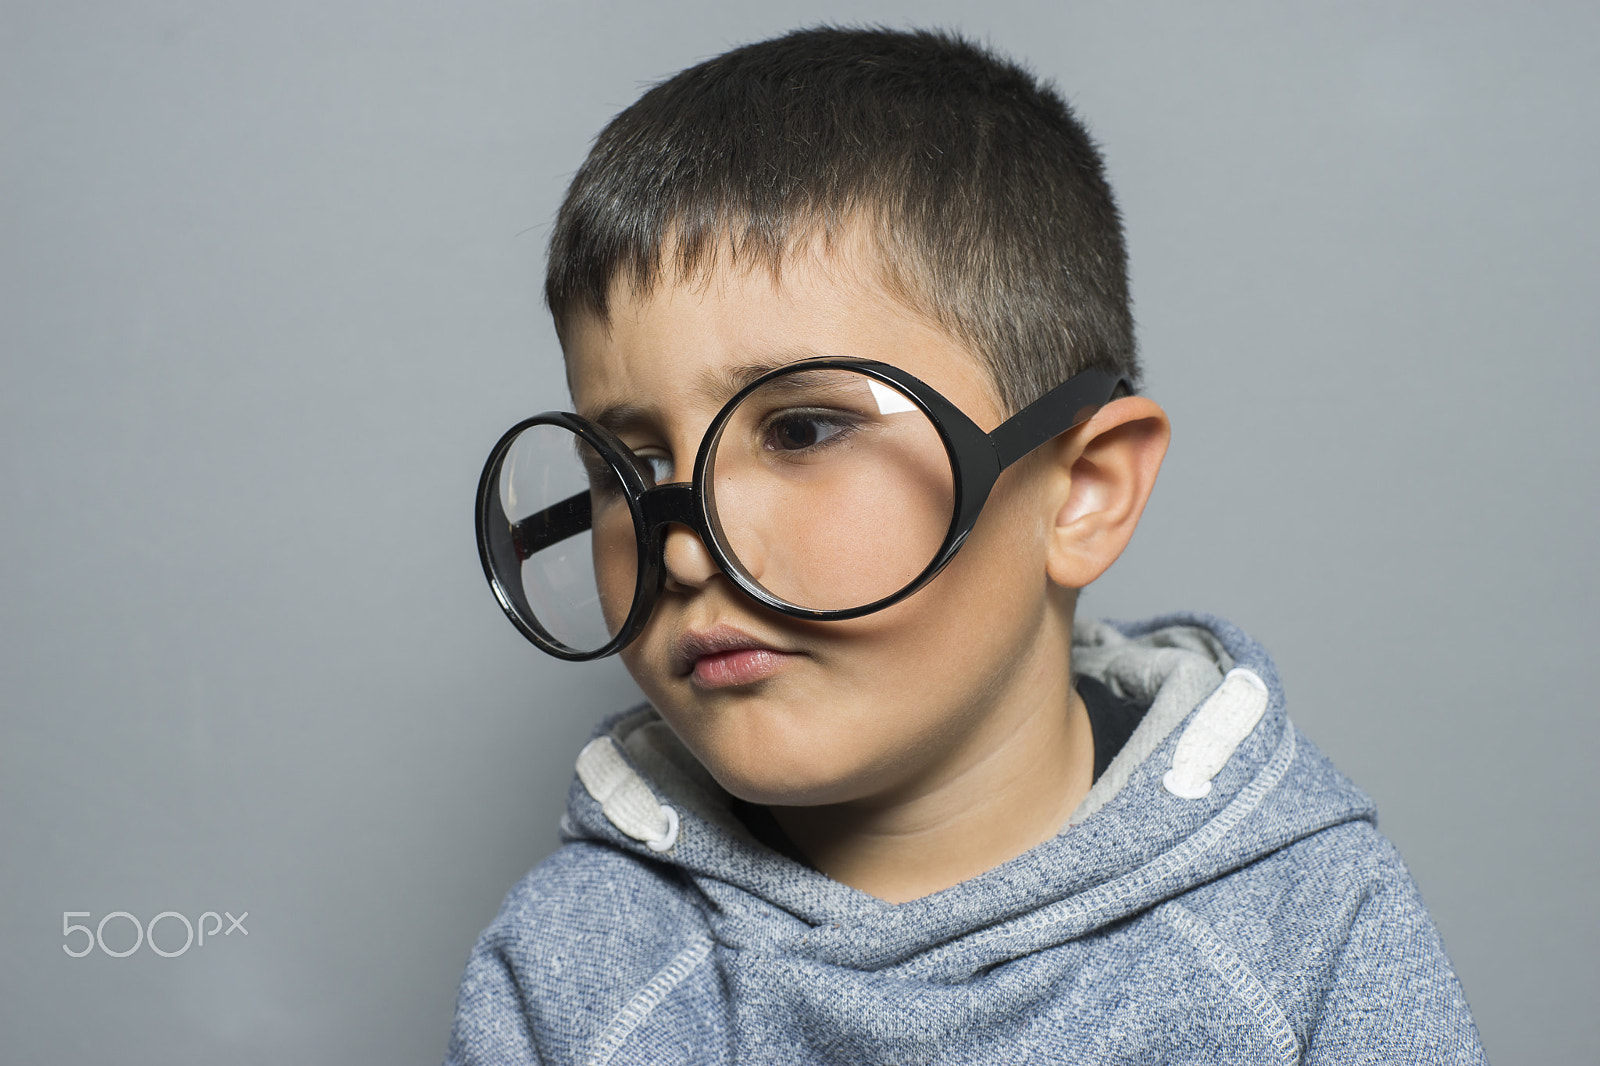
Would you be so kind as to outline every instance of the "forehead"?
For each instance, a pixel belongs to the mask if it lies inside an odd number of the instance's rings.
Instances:
[[[704,425],[738,388],[764,371],[799,360],[822,357],[876,359],[905,369],[936,388],[987,430],[1000,421],[997,393],[977,356],[938,325],[891,295],[879,280],[871,258],[847,247],[825,252],[804,249],[787,258],[776,272],[764,266],[726,265],[729,255],[691,278],[662,277],[646,292],[620,281],[613,292],[608,320],[581,315],[564,330],[568,376],[577,413],[614,427],[644,422],[673,429]]]

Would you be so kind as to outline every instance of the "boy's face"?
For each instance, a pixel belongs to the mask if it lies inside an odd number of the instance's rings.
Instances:
[[[905,601],[869,616],[842,622],[806,622],[770,612],[724,578],[694,533],[675,525],[666,533],[666,586],[643,633],[621,653],[631,674],[685,744],[730,792],[751,802],[805,806],[905,795],[967,770],[987,746],[983,738],[1021,704],[1063,691],[1068,665],[1072,595],[1046,577],[1047,536],[1066,473],[1032,459],[1003,474],[968,542],[942,574]],[[640,455],[671,467],[661,481],[685,481],[707,425],[732,394],[740,371],[820,357],[872,358],[904,369],[936,388],[986,430],[1004,420],[994,387],[974,356],[949,335],[885,293],[861,252],[795,253],[777,281],[763,268],[718,270],[686,284],[663,281],[643,296],[619,284],[607,323],[581,318],[565,331],[568,372],[577,412],[606,425]]]

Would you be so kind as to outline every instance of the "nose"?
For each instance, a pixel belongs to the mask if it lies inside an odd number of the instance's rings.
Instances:
[[[667,526],[664,536],[663,555],[666,588],[681,592],[700,588],[720,572],[709,552],[697,534],[687,526],[675,523]]]

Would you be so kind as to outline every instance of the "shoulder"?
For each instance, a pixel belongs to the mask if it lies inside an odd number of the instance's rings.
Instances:
[[[1169,916],[1214,968],[1229,965],[1248,969],[1294,1031],[1300,1047],[1312,1052],[1336,1042],[1346,1049],[1383,1049],[1383,1054],[1406,1055],[1428,1049],[1427,1061],[1479,1061],[1477,1034],[1457,980],[1424,903],[1397,849],[1367,820],[1355,820],[1317,831],[1169,903]],[[1341,1055],[1328,1061],[1368,1061]]]
[[[568,842],[528,874],[509,892],[496,916],[475,945],[459,992],[451,1062],[519,1062],[564,1061],[592,1040],[626,1006],[632,996],[683,953],[705,942],[704,918],[691,897],[694,890],[673,871],[592,841]]]
[[[1322,953],[1332,959],[1339,955],[1360,917],[1376,908],[1400,907],[1427,918],[1408,871],[1395,848],[1368,820],[1354,820],[1317,831],[1185,894],[1178,902],[1227,940],[1244,948],[1270,970],[1293,960],[1292,969],[1301,969],[1311,955]]]
[[[695,891],[677,872],[598,843],[582,841],[565,844],[521,880],[506,897],[497,916],[481,936],[477,951],[489,950],[512,966],[526,989],[546,989],[551,999],[562,999],[564,988],[626,988],[642,986],[704,921],[690,894]]]
[[[593,943],[596,936],[646,936],[675,912],[697,913],[691,899],[692,888],[679,872],[665,865],[648,862],[606,844],[592,841],[575,841],[564,844],[531,871],[509,892],[485,935],[511,945],[534,941],[553,946],[552,939]]]

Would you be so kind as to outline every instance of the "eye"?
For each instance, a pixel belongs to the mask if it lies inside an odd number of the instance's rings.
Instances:
[[[858,419],[843,412],[832,410],[789,410],[777,414],[769,419],[762,437],[762,445],[766,450],[784,453],[796,453],[814,450],[844,441],[858,426]]]
[[[671,479],[673,472],[673,464],[670,456],[651,452],[636,452],[635,456],[640,462],[641,467],[647,481],[652,485],[658,485],[668,483]]]

